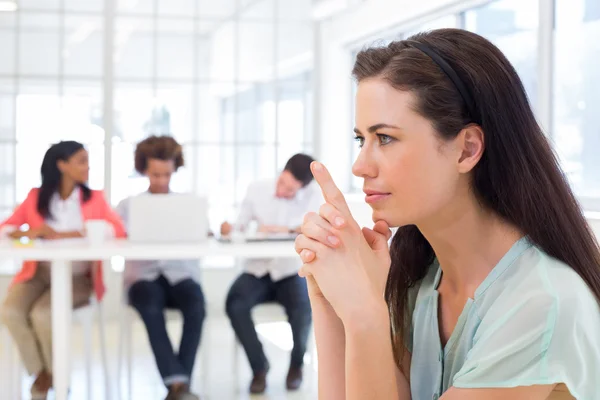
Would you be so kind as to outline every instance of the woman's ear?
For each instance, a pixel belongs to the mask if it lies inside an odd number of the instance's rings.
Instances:
[[[58,160],[56,164],[58,169],[61,174],[65,172],[64,171],[66,167],[66,162],[63,160]]]
[[[461,173],[468,173],[475,167],[483,155],[485,148],[485,138],[484,133],[480,126],[472,124],[465,127],[458,135],[456,139],[456,145],[461,151],[459,160],[458,161],[458,171]]]

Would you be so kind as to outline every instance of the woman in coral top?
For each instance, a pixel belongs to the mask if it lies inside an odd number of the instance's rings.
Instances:
[[[124,227],[119,217],[110,207],[101,191],[90,190],[87,186],[89,171],[88,153],[80,142],[64,141],[50,147],[43,159],[41,170],[42,182],[41,187],[32,189],[25,200],[0,227],[4,231],[9,231],[9,236],[15,239],[24,237],[48,240],[83,237],[85,221],[103,219],[111,226],[115,237],[125,237]],[[28,373],[37,376],[31,388],[32,399],[44,399],[52,386],[52,338],[50,309],[51,289],[49,263],[26,261],[14,280],[1,309],[2,319],[15,341]],[[104,292],[100,263],[74,262],[73,267],[73,308],[87,304],[92,292],[100,299]],[[18,228],[26,224],[30,227],[24,231]]]

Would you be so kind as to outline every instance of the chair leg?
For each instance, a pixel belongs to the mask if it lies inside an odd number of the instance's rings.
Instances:
[[[104,378],[105,386],[105,400],[112,400],[113,396],[112,389],[110,383],[111,379],[109,373],[108,360],[106,344],[105,327],[105,323],[103,311],[101,302],[97,305],[98,317],[98,326],[99,330],[100,346],[102,362]]]
[[[127,370],[125,375],[126,385],[126,393],[125,398],[128,400],[132,400],[132,350],[131,346],[132,326],[128,314],[129,311],[127,306],[123,305],[119,312],[119,343],[118,350],[117,383],[118,400],[122,400],[124,396],[122,392],[122,377],[124,376],[123,365],[124,362]]]
[[[14,381],[15,390],[14,391],[14,400],[22,400],[23,396],[23,368],[18,357],[13,358],[12,361],[14,364],[12,380]]]
[[[209,380],[210,356],[210,346],[207,344],[210,343],[211,323],[210,317],[207,317],[204,322],[204,326],[202,334],[202,342],[204,343],[201,347],[200,351],[202,359],[201,362],[201,381],[202,389],[205,390],[207,389]]]
[[[310,376],[310,389],[314,388],[318,379],[318,362],[316,350],[316,341],[313,328],[311,328],[311,332],[309,338],[309,344],[307,352],[310,358],[310,372],[309,370]]]
[[[117,374],[116,378],[117,386],[116,384],[117,392],[117,400],[122,400],[123,397],[121,392],[122,386],[122,371],[123,355],[124,339],[124,335],[123,322],[124,318],[121,316],[122,310],[120,310],[118,318],[119,324],[118,346],[117,355]]]
[[[15,400],[22,400],[23,393],[23,367],[18,356],[14,357],[11,357],[11,361],[12,365],[11,369],[10,378],[14,387],[12,392]]]
[[[239,348],[240,344],[234,332],[233,351],[233,364],[232,366],[233,370],[234,384],[238,391],[240,391],[239,367]]]
[[[2,342],[5,352],[3,366],[5,368],[6,378],[8,382],[7,392],[11,399],[20,400],[22,399],[22,369],[18,354],[16,354],[15,348],[7,328],[2,328]]]
[[[0,330],[2,347],[2,351],[3,357],[2,357],[0,366],[3,374],[6,378],[7,382],[6,387],[6,392],[11,398],[14,397],[15,390],[14,386],[15,380],[13,376],[12,350],[9,336],[5,327],[0,326]],[[4,383],[3,379],[1,383]]]
[[[132,391],[133,385],[132,378],[133,380],[132,371],[133,358],[132,345],[132,325],[126,314],[129,309],[125,309],[124,316],[125,314],[125,335],[127,355],[126,354],[127,370],[127,395],[128,400],[133,400],[133,395]]]
[[[86,382],[86,391],[87,399],[90,400],[92,399],[92,329],[93,319],[88,319],[86,315],[86,317],[82,324],[83,335],[84,349],[85,364]]]

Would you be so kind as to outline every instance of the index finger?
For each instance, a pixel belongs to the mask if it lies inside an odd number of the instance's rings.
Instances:
[[[321,188],[325,201],[347,216],[351,215],[348,205],[342,193],[333,180],[329,172],[324,165],[314,160],[311,164],[311,170],[315,179]]]

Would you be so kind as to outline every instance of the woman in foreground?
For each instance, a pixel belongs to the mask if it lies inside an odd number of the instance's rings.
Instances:
[[[307,215],[295,247],[305,263],[300,273],[308,279],[319,357],[319,399],[348,399],[457,400],[484,399],[599,399],[600,365],[600,256],[597,244],[568,185],[547,140],[537,124],[522,85],[513,67],[495,46],[475,33],[443,28],[383,47],[364,50],[358,54],[353,73],[358,82],[355,133],[362,149],[352,172],[364,179],[364,191],[373,211],[374,229],[360,228],[350,214],[342,195],[323,166],[315,162],[312,169],[327,201],[318,214]],[[388,250],[389,227],[399,227]]]

